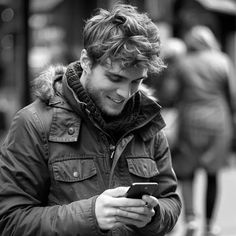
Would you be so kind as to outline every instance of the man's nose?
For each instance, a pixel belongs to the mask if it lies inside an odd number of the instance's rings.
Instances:
[[[130,86],[126,84],[127,85],[120,86],[117,90],[117,94],[122,97],[126,99],[128,99],[131,95],[131,90]]]

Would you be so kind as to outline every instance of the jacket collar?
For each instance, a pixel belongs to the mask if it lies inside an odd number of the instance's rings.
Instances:
[[[160,112],[161,108],[161,106],[157,103],[145,95],[141,92],[140,91],[141,101],[141,112],[143,115],[142,120],[141,118],[140,123],[138,126],[138,133],[143,140],[145,141],[151,138],[156,135],[158,131],[159,131],[166,126],[164,125],[166,125]]]

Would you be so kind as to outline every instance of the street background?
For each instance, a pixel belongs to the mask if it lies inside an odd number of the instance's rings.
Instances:
[[[219,194],[218,205],[215,211],[215,225],[219,226],[221,230],[219,236],[236,236],[236,214],[235,216],[236,208],[236,155],[232,153],[232,157],[230,159],[230,165],[221,170],[219,177]],[[202,236],[202,229],[204,224],[203,219],[204,209],[203,200],[204,194],[205,178],[205,174],[203,170],[199,170],[197,174],[195,185],[195,194],[196,192],[194,203],[195,201],[195,207],[198,219],[199,226],[199,230],[196,232],[195,236]],[[174,230],[170,235],[173,236],[183,236],[185,231],[184,226],[184,222],[183,215],[182,213]]]

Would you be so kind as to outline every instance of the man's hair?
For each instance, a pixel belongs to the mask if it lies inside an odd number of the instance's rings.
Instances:
[[[145,13],[139,13],[134,6],[122,4],[117,4],[110,12],[101,8],[94,16],[87,20],[84,28],[83,35],[84,46],[93,65],[100,64],[105,65],[110,58],[111,62],[121,62],[121,68],[127,68],[132,66],[136,66],[144,68],[148,68],[149,72],[154,73],[158,73],[164,66],[164,65],[160,57],[160,40],[159,31],[157,27]]]

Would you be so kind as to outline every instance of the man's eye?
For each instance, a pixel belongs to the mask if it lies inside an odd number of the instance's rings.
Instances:
[[[108,79],[113,82],[120,82],[120,79],[116,77],[108,76]]]

